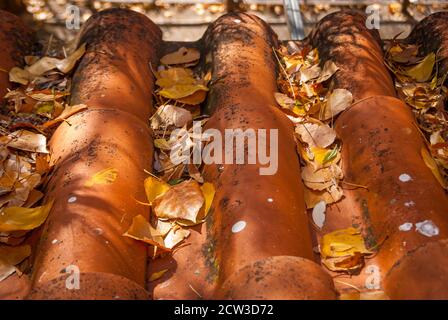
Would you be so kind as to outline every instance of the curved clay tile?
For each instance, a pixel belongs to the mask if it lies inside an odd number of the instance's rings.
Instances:
[[[335,74],[336,87],[348,88],[353,94],[356,102],[335,121],[335,129],[343,144],[342,157],[344,181],[351,184],[343,184],[345,197],[327,210],[326,221],[323,233],[352,226],[361,228],[368,247],[379,251],[373,259],[368,259],[361,275],[338,280],[364,288],[369,276],[365,271],[378,267],[379,289],[384,289],[390,298],[447,298],[448,287],[444,286],[443,290],[433,291],[434,284],[442,279],[447,279],[448,269],[444,267],[434,269],[427,263],[430,259],[428,248],[447,249],[442,239],[447,238],[448,224],[445,211],[448,205],[448,199],[445,192],[424,162],[420,152],[425,145],[409,107],[393,95],[394,89],[386,68],[382,62],[382,54],[376,36],[364,26],[363,15],[345,12],[329,15],[320,22],[312,42],[323,48],[323,58],[331,58],[341,69]],[[439,229],[439,235],[430,238],[415,231],[416,223],[430,219]],[[409,232],[399,231],[400,224],[413,223],[414,227]],[[331,31],[330,23],[344,26],[336,36]],[[446,255],[436,264],[447,265]],[[417,282],[420,287],[416,289]]]
[[[259,168],[266,167],[257,160],[257,164],[217,164],[205,165],[204,178],[215,185],[217,191],[207,220],[202,227],[192,234],[187,242],[191,244],[175,252],[171,264],[176,272],[167,280],[158,284],[154,289],[154,298],[226,298],[249,299],[329,299],[335,297],[332,281],[324,271],[312,261],[313,256],[311,239],[303,196],[299,162],[296,152],[292,125],[283,113],[275,106],[274,93],[276,89],[276,63],[273,56],[273,47],[278,43],[275,34],[260,18],[246,14],[229,14],[220,18],[209,27],[203,39],[207,65],[212,72],[212,81],[207,106],[212,115],[206,126],[224,134],[224,129],[278,129],[278,171],[272,175],[260,175]],[[298,280],[307,278],[306,285]],[[298,281],[285,282],[289,278]]]
[[[115,9],[103,11],[92,17],[83,28],[80,43],[87,43],[87,52],[82,59],[73,79],[72,104],[83,103],[88,105],[89,109],[70,117],[67,123],[60,125],[53,136],[50,145],[56,169],[48,185],[47,199],[56,199],[53,208],[46,222],[34,266],[32,298],[43,299],[63,298],[102,299],[143,299],[148,297],[145,287],[147,248],[143,244],[122,236],[129,226],[133,217],[139,214],[148,217],[148,208],[137,203],[136,199],[145,200],[143,184],[145,176],[144,169],[151,170],[153,154],[152,138],[146,122],[152,111],[152,102],[153,79],[149,64],[157,61],[156,49],[161,42],[161,32],[150,20],[141,14],[126,10]],[[107,169],[118,175],[112,183],[87,186],[86,182],[95,174]],[[80,290],[67,289],[66,281],[75,273],[76,267],[80,272]]]
[[[152,104],[153,78],[149,64],[157,65],[158,51],[174,45],[162,43],[160,29],[144,16],[127,10],[113,9],[95,14],[83,27],[78,44],[87,43],[87,50],[73,77],[72,104],[84,103],[90,108],[72,116],[55,131],[50,144],[55,170],[47,188],[47,199],[56,199],[53,208],[44,226],[33,267],[32,299],[146,299],[151,296],[145,289],[150,274],[169,267],[165,277],[148,284],[154,298],[175,299],[331,299],[336,297],[332,279],[314,260],[312,238],[305,207],[293,126],[275,104],[276,64],[272,52],[277,43],[276,35],[261,19],[245,14],[227,14],[211,25],[201,41],[190,45],[202,50],[202,68],[213,73],[206,110],[212,115],[205,128],[221,131],[233,128],[278,129],[278,169],[274,175],[260,175],[259,169],[266,166],[257,161],[254,165],[205,165],[205,178],[214,184],[216,193],[212,207],[205,223],[192,228],[190,238],[170,256],[150,261],[147,272],[147,246],[123,236],[135,215],[149,216],[149,209],[135,201],[146,199],[143,187],[144,169],[152,170],[153,144],[147,121],[153,111]],[[421,159],[420,151],[424,144],[409,108],[396,97],[392,79],[384,65],[379,34],[365,28],[365,16],[354,12],[339,12],[322,19],[307,41],[318,49],[322,62],[331,58],[341,69],[334,75],[336,87],[351,90],[356,102],[335,121],[335,129],[343,143],[342,158],[345,180],[343,199],[327,208],[326,221],[322,233],[352,226],[361,228],[368,247],[380,251],[366,265],[379,267],[380,287],[391,298],[448,298],[447,245],[448,220],[445,215],[448,202],[445,192]],[[11,32],[26,32],[9,13],[0,12],[0,35],[2,68],[9,69],[20,62],[17,53],[28,47],[29,43],[15,43],[20,37],[10,37]],[[414,42],[432,36],[438,45],[423,50],[446,52],[446,14],[436,14],[427,18],[416,27],[409,39]],[[0,297],[21,298],[30,287],[26,280],[15,275],[0,283]],[[407,222],[416,223],[429,219],[440,229],[437,236],[427,237],[413,230],[400,232],[399,226]],[[368,275],[365,267],[360,275],[336,279],[364,289]],[[106,169],[114,177],[106,184],[85,184],[96,174]],[[81,272],[79,290],[70,286],[77,270]],[[0,89],[4,93],[8,83],[5,73],[0,72]],[[422,31],[429,28],[435,32],[426,34]]]

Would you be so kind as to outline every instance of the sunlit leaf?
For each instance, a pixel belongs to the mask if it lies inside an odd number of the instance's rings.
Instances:
[[[151,204],[153,203],[155,199],[164,194],[170,189],[170,185],[163,181],[152,176],[150,176],[144,180],[144,186],[147,198],[149,203]]]
[[[420,63],[406,70],[406,74],[414,79],[419,82],[424,82],[428,80],[431,76],[434,67],[435,61],[435,54],[432,52],[426,56]]]
[[[204,197],[198,183],[194,180],[188,180],[190,181],[185,181],[172,187],[162,195],[156,198],[153,202],[153,209],[156,216],[160,219],[177,219],[189,221],[195,223],[199,212],[204,203]]]
[[[118,170],[114,168],[108,168],[100,171],[96,173],[85,182],[85,186],[87,187],[91,187],[95,185],[104,185],[113,183],[117,178],[118,176]]]
[[[41,225],[46,219],[53,205],[53,200],[42,206],[33,208],[14,207],[4,208],[0,211],[0,232],[5,232],[23,230],[31,230]]]

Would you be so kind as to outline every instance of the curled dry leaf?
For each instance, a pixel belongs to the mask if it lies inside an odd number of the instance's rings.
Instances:
[[[345,229],[337,230],[324,235],[320,244],[320,251],[322,259],[322,263],[329,269],[333,271],[353,271],[361,268],[364,264],[364,256],[374,253],[366,248],[361,232],[353,227]]]
[[[321,124],[306,122],[308,123],[303,123],[296,126],[296,131],[299,135],[302,141],[306,143],[311,147],[317,146],[321,148],[325,148],[331,145],[335,141],[336,137],[336,133],[332,128],[325,124]]]
[[[443,188],[447,189],[447,184],[445,180],[442,176],[437,165],[437,164],[433,158],[429,153],[426,148],[427,147],[422,147],[421,150],[421,155],[427,167],[430,169],[434,176]]]
[[[181,242],[190,235],[190,231],[182,228],[178,226],[176,226],[171,229],[164,239],[164,244],[166,248],[171,249],[173,248]]]
[[[35,76],[40,76],[47,72],[51,70],[56,69],[64,73],[68,73],[72,70],[76,63],[84,54],[86,50],[86,45],[82,44],[78,49],[65,59],[60,59],[49,57],[44,57],[40,59],[29,67],[26,67],[26,71],[30,73]]]
[[[198,61],[200,57],[200,53],[197,49],[193,48],[190,48],[182,47],[176,51],[166,55],[161,58],[160,62],[163,64],[168,65],[172,65],[190,63]]]
[[[418,82],[423,82],[427,81],[431,77],[435,62],[435,57],[436,59],[435,53],[431,52],[419,63],[416,65],[406,70],[406,74],[417,81]]]
[[[18,83],[23,85],[27,85],[32,78],[32,76],[29,72],[18,67],[14,67],[10,70],[9,75],[9,81],[14,83]]]
[[[48,215],[53,205],[54,201],[53,200],[42,206],[33,208],[14,207],[4,208],[0,211],[0,232],[6,232],[24,230],[31,230],[38,227],[44,222]]]
[[[196,224],[199,211],[204,203],[204,197],[198,184],[195,180],[189,180],[178,184],[172,187],[162,195],[156,198],[153,203],[154,214],[160,219],[168,220],[169,219],[174,219],[185,220]]]
[[[352,104],[353,98],[351,92],[345,89],[335,89],[329,96],[325,105],[321,110],[320,119],[325,120],[331,119],[338,115],[341,112],[348,108]]]
[[[144,180],[144,186],[147,198],[149,203],[153,204],[154,200],[166,193],[171,187],[170,185],[160,179],[156,178],[152,176],[150,176]]]
[[[9,136],[4,136],[0,138],[0,143],[9,147],[21,150],[33,152],[45,153],[49,153],[46,146],[47,140],[44,135],[35,133],[27,130],[22,129],[14,132],[8,135]]]
[[[316,83],[320,83],[325,81],[332,77],[332,76],[335,72],[339,70],[339,69],[333,61],[329,60],[327,60],[324,65],[322,71],[319,76],[316,80]]]
[[[162,248],[165,248],[163,240],[163,235],[158,232],[158,230],[154,229],[146,219],[141,215],[136,215],[133,219],[131,226],[129,228],[123,235],[134,239],[148,243],[148,244]]]
[[[17,246],[12,247],[10,246],[0,245],[0,282],[2,281],[12,274],[17,270],[15,266],[22,262],[25,259],[30,256],[31,252],[31,248],[29,245]]]
[[[343,192],[341,188],[337,185],[333,185],[326,190],[318,191],[314,190],[304,187],[304,199],[308,210],[309,209],[313,208],[316,204],[323,200],[326,204],[330,204],[338,201],[343,197]]]
[[[178,107],[167,104],[169,105],[164,105],[158,108],[151,120],[151,128],[156,131],[160,127],[167,127],[173,125],[180,128],[188,124],[192,121],[192,116],[191,112],[183,108]]]
[[[152,282],[157,280],[161,278],[169,269],[165,269],[161,270],[157,272],[152,273],[149,278],[149,282]]]
[[[45,128],[49,128],[66,120],[71,116],[79,112],[87,109],[88,107],[84,104],[77,104],[79,105],[70,106],[66,106],[63,110],[61,114],[55,118],[43,124],[44,129]]]
[[[321,71],[321,69],[318,64],[307,67],[302,67],[300,70],[300,79],[302,83],[304,83],[308,81],[316,78],[320,75]]]
[[[326,189],[335,184],[339,180],[343,178],[343,174],[342,171],[338,165],[334,164],[328,167],[316,170],[311,166],[309,165],[303,168],[301,175],[304,182],[307,187],[311,189],[320,191]]]
[[[110,184],[114,182],[118,176],[118,170],[114,168],[108,168],[100,171],[96,173],[85,182],[85,186],[87,187],[91,187],[95,185],[101,185]]]

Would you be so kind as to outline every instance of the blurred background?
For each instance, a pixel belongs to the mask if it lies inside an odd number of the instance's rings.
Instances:
[[[21,16],[30,24],[37,28],[43,38],[47,37],[52,34],[55,39],[66,43],[75,37],[77,30],[66,29],[66,20],[72,13],[66,9],[71,5],[76,5],[79,9],[80,25],[94,13],[107,8],[116,7],[128,8],[145,14],[161,27],[164,32],[164,39],[174,41],[194,41],[201,37],[208,24],[226,12],[239,11],[255,13],[269,23],[278,34],[281,39],[295,39],[300,38],[307,34],[314,24],[327,14],[342,8],[355,8],[365,11],[368,6],[379,13],[381,26],[379,30],[383,39],[390,39],[403,30],[399,37],[405,37],[409,32],[414,24],[431,13],[442,10],[448,10],[448,0],[403,0],[399,1],[383,0],[374,1],[356,0],[0,0],[0,8],[9,10]]]

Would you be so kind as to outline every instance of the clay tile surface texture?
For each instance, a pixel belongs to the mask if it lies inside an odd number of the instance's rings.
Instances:
[[[409,106],[397,96],[392,75],[384,63],[383,43],[377,31],[367,29],[364,14],[353,11],[336,12],[323,18],[306,39],[296,44],[317,48],[321,64],[331,60],[340,68],[333,76],[334,87],[351,91],[353,102],[332,124],[342,144],[341,155],[344,180],[357,188],[346,188],[342,199],[326,207],[325,224],[320,230],[314,226],[306,206],[294,125],[277,104],[275,98],[279,68],[274,52],[281,44],[273,30],[259,17],[242,13],[226,14],[211,24],[201,39],[192,43],[163,42],[161,29],[142,14],[123,9],[108,9],[93,15],[83,26],[78,36],[78,46],[87,46],[71,77],[70,105],[85,104],[89,108],[71,116],[56,128],[49,143],[53,171],[45,187],[45,201],[55,200],[46,221],[26,240],[32,245],[31,272],[20,276],[15,274],[0,282],[0,299],[337,299],[349,287],[363,288],[370,273],[363,272],[343,278],[323,266],[318,255],[318,238],[333,231],[350,227],[360,228],[366,247],[375,249],[375,254],[365,261],[364,271],[372,265],[379,270],[382,290],[389,299],[448,299],[448,199],[445,191],[420,157],[425,142]],[[211,77],[202,111],[210,117],[204,127],[225,136],[227,129],[265,131],[267,146],[277,154],[277,168],[270,174],[268,165],[257,157],[253,163],[240,163],[234,158],[227,164],[204,164],[201,169],[204,180],[213,184],[216,190],[209,212],[204,222],[189,228],[190,234],[181,246],[166,255],[153,259],[148,244],[123,236],[137,215],[150,220],[150,208],[142,202],[146,197],[144,181],[154,169],[154,133],[148,124],[157,109],[152,100],[161,57],[182,47],[196,48],[201,56],[197,68]],[[23,58],[32,50],[33,34],[12,14],[0,10],[0,67],[6,70],[23,65]],[[433,14],[420,22],[403,42],[420,45],[421,53],[439,52],[441,68],[448,70],[448,16],[446,12]],[[427,237],[417,232],[402,232],[399,227],[407,222],[416,223],[430,219],[438,228],[437,236]],[[89,186],[85,182],[103,169],[114,170],[114,183]],[[75,290],[66,285],[74,266],[79,272],[80,288]],[[11,86],[6,72],[0,72],[0,92],[3,96]],[[167,270],[162,277],[150,278],[161,270]]]

